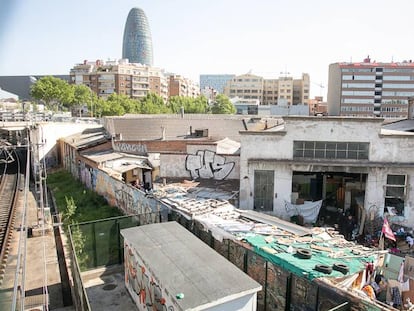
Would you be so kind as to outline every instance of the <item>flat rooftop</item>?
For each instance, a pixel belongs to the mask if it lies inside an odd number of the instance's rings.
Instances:
[[[257,292],[263,287],[222,256],[208,246],[179,224],[175,222],[165,222],[120,230],[125,240],[148,265],[155,277],[160,279],[160,283],[171,293],[171,297],[179,307],[185,310],[213,304],[218,302],[223,303]],[[176,294],[184,294],[184,299],[175,299]]]

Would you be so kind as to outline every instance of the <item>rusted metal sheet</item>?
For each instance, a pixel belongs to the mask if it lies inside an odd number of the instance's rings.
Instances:
[[[314,283],[304,278],[302,278],[292,274],[290,292],[290,311],[307,311],[316,310],[317,302],[317,298],[318,286]]]
[[[325,287],[319,287],[318,298],[318,309],[316,310],[328,310],[336,308],[341,305],[345,302],[349,302],[346,298],[340,295],[335,291],[331,288]],[[334,310],[341,311],[349,311],[350,309],[350,304],[348,303],[348,304],[340,307],[340,308]]]
[[[266,281],[266,261],[260,256],[256,254],[252,251],[247,251],[247,274],[257,282],[262,285],[262,290],[257,293],[257,311],[265,310],[265,298],[264,285]]]
[[[238,267],[241,271],[246,271],[245,263],[246,249],[237,244],[230,240],[229,241],[229,261],[231,262]]]
[[[282,311],[286,310],[287,300],[287,292],[288,280],[290,276],[290,273],[283,269],[275,265],[270,262],[267,262],[267,272],[266,295],[266,311]]]

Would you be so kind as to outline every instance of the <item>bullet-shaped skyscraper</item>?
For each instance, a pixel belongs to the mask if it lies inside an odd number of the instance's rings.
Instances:
[[[129,63],[139,63],[150,66],[153,66],[153,58],[152,39],[148,20],[143,10],[139,8],[132,8],[129,13],[126,22],[124,32],[122,58],[129,59]]]

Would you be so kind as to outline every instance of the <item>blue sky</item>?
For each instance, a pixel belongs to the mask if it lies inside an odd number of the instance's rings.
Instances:
[[[277,78],[281,72],[289,72],[292,77],[299,78],[303,72],[309,73],[312,82],[311,95],[326,95],[328,79],[328,67],[330,63],[345,61],[361,61],[369,54],[372,60],[387,62],[414,59],[412,15],[414,8],[414,0],[349,0],[345,1],[325,0],[259,0],[255,1],[237,0],[144,0],[140,1],[88,0],[1,0],[0,5],[0,75],[55,74],[68,74],[72,66],[85,60],[108,59],[119,59],[122,55],[122,41],[124,26],[129,10],[133,7],[140,7],[146,12],[152,32],[154,55],[154,65],[198,81],[200,74],[228,73],[241,74],[249,72],[263,76]]]

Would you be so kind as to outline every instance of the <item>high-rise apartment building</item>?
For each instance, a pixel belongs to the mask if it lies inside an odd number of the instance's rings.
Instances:
[[[278,79],[268,79],[255,75],[249,73],[235,77],[228,81],[224,89],[224,94],[230,98],[236,97],[251,100],[259,100],[260,105],[284,105],[286,106],[302,104],[307,104],[309,99],[310,81],[309,75],[305,73],[302,75],[302,79],[295,79],[285,76]]]
[[[327,99],[328,103],[328,115],[334,115],[347,116],[370,117],[376,116],[386,118],[406,118],[408,113],[408,98],[414,96],[414,65],[411,61],[384,63],[373,61],[368,56],[363,62],[355,63],[334,63],[329,66],[328,95]]]
[[[191,80],[183,77],[179,75],[171,74],[168,77],[168,88],[169,90],[168,95],[169,97],[174,96],[179,96],[190,97],[194,98],[199,96],[200,94],[200,86]]]
[[[153,52],[152,39],[148,20],[143,10],[139,8],[132,8],[129,13],[126,22],[124,31],[123,42],[122,58],[128,59],[130,63],[138,63],[149,66],[153,66]]]
[[[105,98],[113,93],[122,94],[126,95],[132,98],[144,98],[150,91],[160,96],[166,101],[168,97],[168,82],[163,70],[159,68],[147,66],[136,63],[130,63],[124,59],[116,61],[105,61],[99,60],[92,62],[85,61],[81,64],[75,65],[70,71],[70,82],[76,84],[83,84],[87,86],[100,97]]]
[[[200,77],[200,88],[201,90],[208,89],[206,88],[215,90],[218,94],[223,94],[225,85],[226,85],[227,81],[228,81],[235,77],[235,75],[233,74],[201,74]]]

